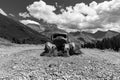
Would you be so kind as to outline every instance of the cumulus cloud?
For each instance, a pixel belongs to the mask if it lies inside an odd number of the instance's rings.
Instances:
[[[38,22],[31,20],[27,19],[29,20],[21,20],[19,21],[25,25],[29,24],[33,24],[40,25]]]
[[[57,10],[56,9],[54,6],[48,5],[43,1],[38,1],[34,2],[31,6],[30,4],[27,8],[28,12],[29,10],[30,15],[34,17],[35,18],[39,19],[43,19],[48,22],[51,23],[52,23],[58,19],[58,17],[53,11]]]
[[[30,17],[29,13],[25,12],[23,13],[19,13],[19,17],[20,16],[24,18]]]
[[[7,16],[7,15],[0,7],[0,14],[5,15],[3,16]]]
[[[96,3],[95,1],[92,2],[88,5],[87,5],[84,3],[78,3],[74,6],[65,7],[67,8],[65,9],[61,9],[61,14],[55,14],[54,11],[56,10],[55,6],[49,5],[47,5],[44,1],[40,0],[41,1],[36,1],[32,4],[28,6],[27,5],[27,9],[30,15],[37,19],[42,19],[47,22],[57,24],[59,28],[69,30],[74,30],[72,29],[77,30],[91,31],[92,32],[98,30],[112,30],[119,31],[120,29],[119,24],[120,26],[120,0],[116,0],[106,1],[100,3]]]

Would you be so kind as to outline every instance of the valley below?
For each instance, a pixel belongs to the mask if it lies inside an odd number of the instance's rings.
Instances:
[[[81,50],[84,54],[76,56],[66,57],[41,57],[40,55],[44,50],[44,45],[19,45],[15,44],[11,46],[0,45],[0,80],[120,80],[120,56],[119,52],[116,52],[107,50],[89,49],[86,48]]]

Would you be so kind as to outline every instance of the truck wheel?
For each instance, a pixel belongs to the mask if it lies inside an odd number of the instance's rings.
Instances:
[[[75,54],[75,50],[76,48],[75,43],[71,42],[70,44],[69,42],[70,48],[70,49],[69,51],[70,55],[74,55]]]
[[[64,49],[64,51],[63,56],[68,57],[70,56],[69,51],[70,53],[69,49],[70,51],[70,45],[69,44],[65,44]]]
[[[49,56],[53,54],[51,53],[55,50],[56,46],[53,44],[49,42],[48,41],[45,45],[44,52],[40,55],[43,56]]]
[[[80,49],[81,47],[73,42],[71,43],[70,44],[70,55],[76,55],[83,54],[83,53]]]

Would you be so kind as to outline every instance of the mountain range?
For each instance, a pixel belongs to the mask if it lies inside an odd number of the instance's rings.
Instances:
[[[71,32],[70,34],[74,36],[78,39],[82,41],[83,41],[83,45],[85,43],[91,43],[95,42],[99,40],[102,40],[106,38],[111,38],[116,36],[120,34],[120,33],[113,31],[110,30],[106,31],[98,31],[94,33],[84,32],[85,31],[81,32]]]
[[[10,41],[14,43],[25,43],[36,44],[43,43],[49,40],[47,37],[34,30],[23,24],[18,21],[16,21],[8,17],[4,16],[0,14],[0,37]]]
[[[110,30],[106,31],[98,31],[92,35],[94,38],[100,40],[106,38],[111,38],[118,35],[120,33],[113,31]]]
[[[50,37],[52,34],[52,33],[56,32],[67,33],[67,32],[63,30],[58,28],[57,25],[53,24],[49,24],[41,21],[40,24],[41,25],[33,24],[29,24],[25,25],[9,17],[5,16],[4,16],[0,14],[0,39],[1,37],[0,42],[2,38],[3,39],[7,39],[5,40],[8,41],[15,43],[19,43],[24,44],[24,43],[29,44],[39,44],[47,42],[45,41],[50,41]],[[105,38],[111,38],[116,36],[120,34],[120,33],[114,31],[108,30],[110,31],[98,31],[95,33],[83,32],[85,31],[81,32],[77,31],[78,32],[72,32],[68,33],[69,36],[72,41],[83,44],[86,43],[92,43],[96,41],[97,40],[101,40]]]

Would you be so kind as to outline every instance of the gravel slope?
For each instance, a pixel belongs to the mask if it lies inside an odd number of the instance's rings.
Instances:
[[[90,49],[80,49],[85,53],[83,54],[78,56],[64,57],[39,57],[40,53],[42,53],[43,49],[44,46],[38,45],[15,45],[17,46],[5,47],[0,47],[0,80],[120,80],[120,63],[119,58],[120,60],[120,54],[118,53],[107,51],[102,51],[95,49],[94,50]]]

